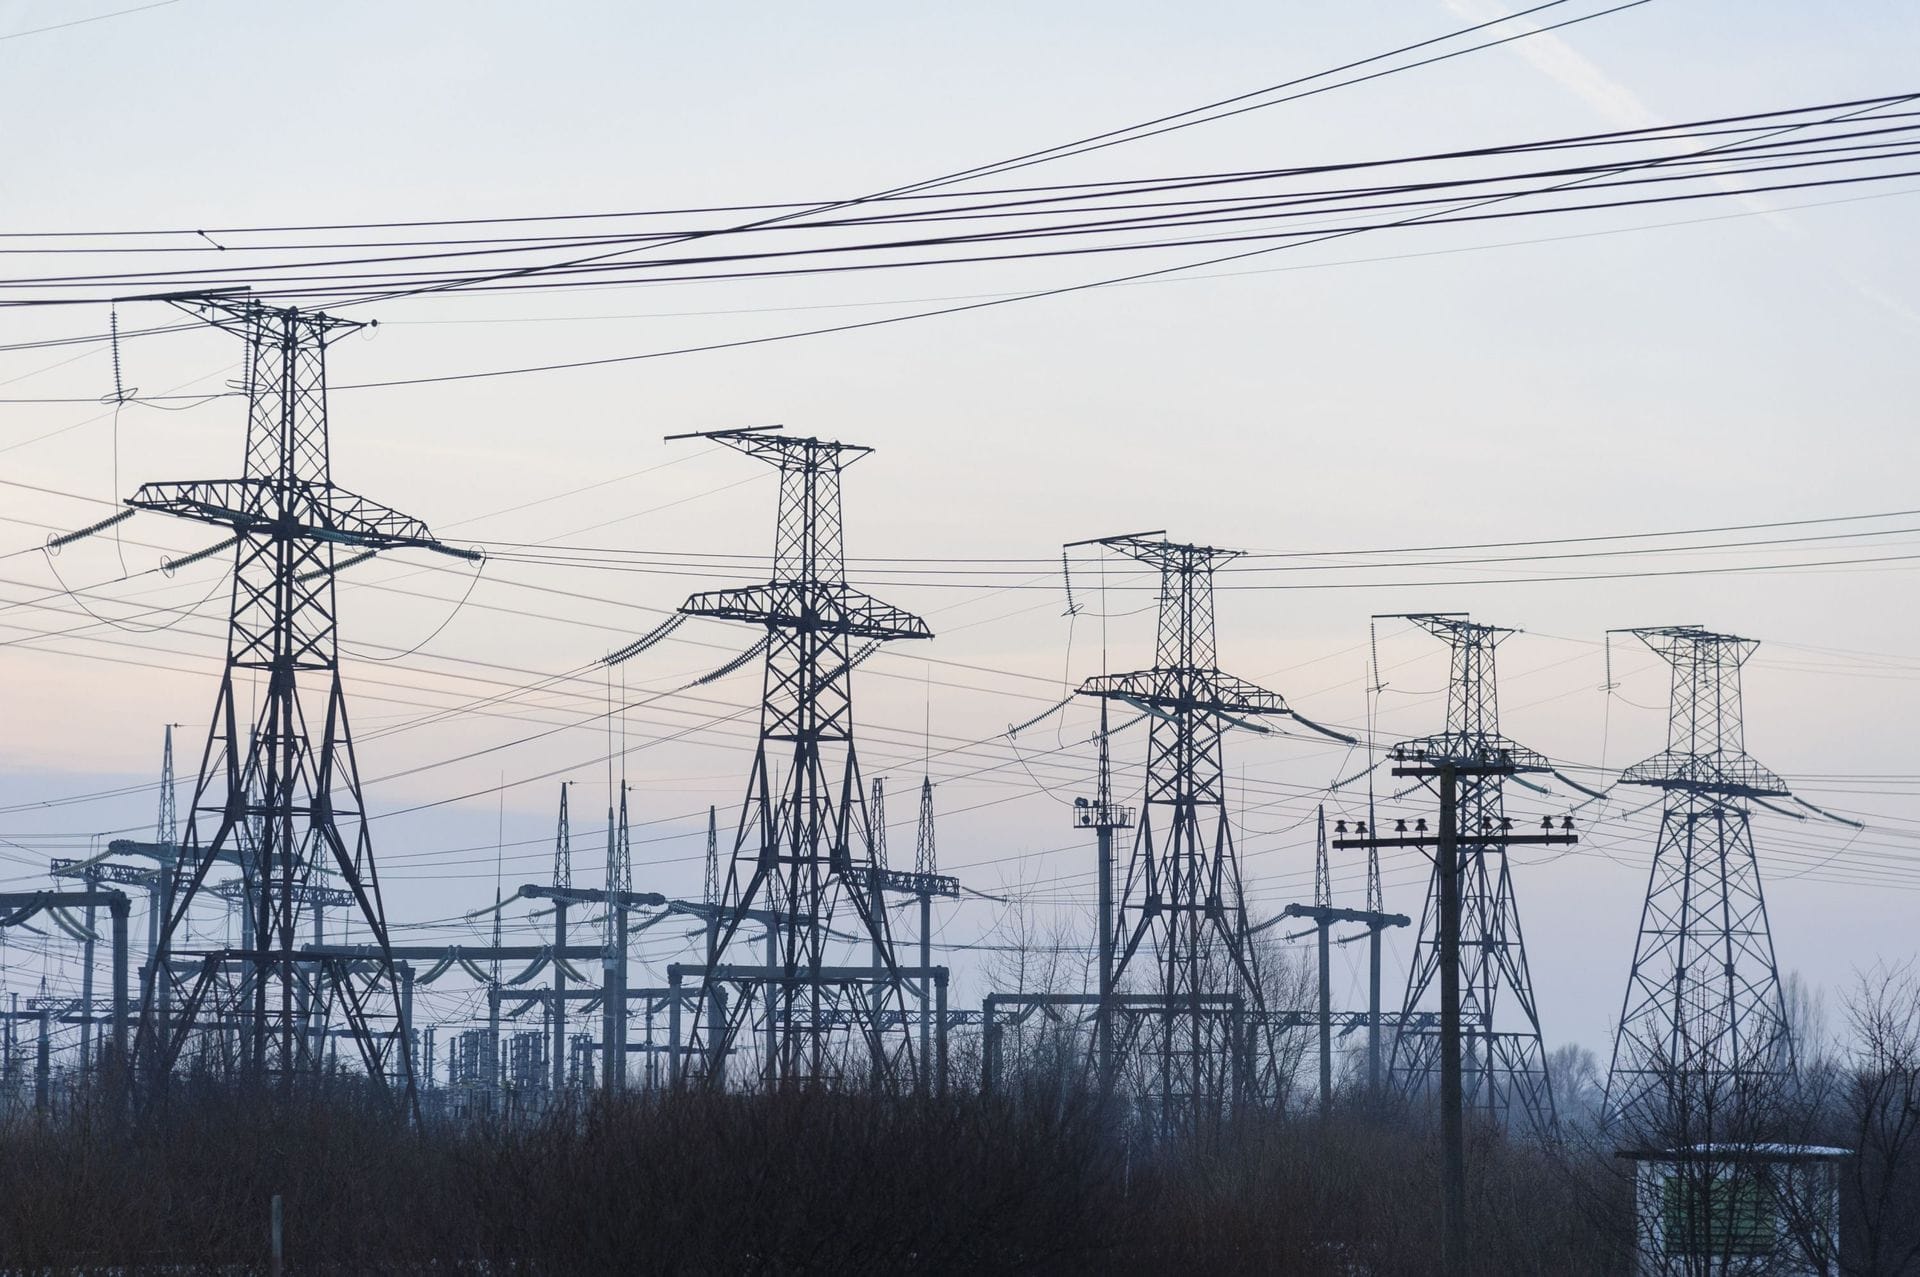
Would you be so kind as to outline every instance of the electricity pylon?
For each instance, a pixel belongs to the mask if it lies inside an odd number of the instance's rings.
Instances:
[[[1555,1111],[1506,844],[1492,838],[1504,828],[1504,780],[1515,771],[1546,771],[1545,760],[1500,735],[1494,650],[1513,630],[1476,623],[1458,614],[1415,614],[1404,617],[1449,644],[1451,654],[1446,726],[1442,734],[1406,743],[1400,753],[1470,760],[1507,759],[1510,768],[1463,773],[1459,776],[1457,867],[1460,912],[1462,1069],[1467,1110],[1544,1135],[1554,1129]],[[1408,1092],[1429,1093],[1438,1080],[1440,1036],[1430,1012],[1438,995],[1440,866],[1436,863],[1406,988],[1401,1029],[1394,1042],[1389,1077]]]
[[[563,781],[560,788],[560,797],[553,870],[553,886],[557,888],[572,888],[570,827],[568,793],[569,783]]]
[[[1114,1067],[1133,1084],[1152,1124],[1167,1135],[1207,1130],[1256,1082],[1257,1043],[1247,1026],[1263,1023],[1264,1000],[1245,908],[1238,858],[1226,809],[1221,739],[1231,725],[1267,730],[1252,720],[1292,714],[1281,696],[1223,672],[1217,666],[1213,576],[1217,568],[1240,552],[1160,540],[1151,532],[1084,542],[1112,549],[1158,570],[1160,575],[1156,659],[1151,669],[1091,677],[1080,686],[1081,695],[1131,706],[1150,717],[1145,789],[1131,858],[1115,903],[1115,951],[1102,985],[1106,1003],[1099,1015],[1114,1021]]]
[[[1666,750],[1626,770],[1621,781],[1667,792],[1607,1085],[1605,1114],[1658,1128],[1671,1120],[1675,1101],[1724,1104],[1724,1115],[1791,1075],[1794,1056],[1750,823],[1750,804],[1789,795],[1785,781],[1752,759],[1744,750],[1740,671],[1758,643],[1689,626],[1629,630],[1672,666],[1669,726]],[[1693,1138],[1713,1138],[1712,1131],[1694,1131]]]
[[[706,965],[678,970],[700,977],[700,994],[719,1031],[697,1019],[687,1063],[717,1085],[730,1052],[750,1063],[747,1073],[765,1087],[837,1082],[866,1075],[876,1086],[908,1083],[916,1074],[904,969],[897,962],[873,862],[871,824],[854,741],[851,670],[884,641],[932,637],[924,621],[846,584],[840,480],[845,469],[871,451],[864,446],[739,429],[686,437],[711,439],[776,467],[780,480],[772,573],[767,583],[694,595],[680,611],[763,628],[765,661],[759,738],[721,900],[726,917]],[[751,962],[739,930],[750,909],[766,919],[764,952]],[[829,939],[871,944],[870,962],[830,964]],[[833,931],[848,905],[857,935]],[[729,992],[723,1013],[714,1006],[721,992]]]
[[[296,1075],[322,1068],[317,1027],[338,1007],[371,1080],[399,1087],[412,1107],[414,1083],[400,975],[392,959],[340,674],[335,569],[381,551],[411,547],[474,559],[437,541],[424,523],[332,484],[324,359],[330,341],[361,326],[331,316],[219,296],[181,300],[179,304],[245,341],[248,424],[242,478],[146,484],[126,504],[224,527],[230,536],[194,560],[234,546],[228,650],[182,844],[166,879],[158,944],[145,983],[137,1055],[146,1078],[164,1080],[204,1017],[209,1047],[228,1029],[237,1031],[238,1057],[225,1062],[236,1074],[291,1085]],[[319,866],[331,860],[369,931],[378,956],[362,962],[303,956],[296,947]],[[243,947],[175,945],[211,865],[222,859],[239,862],[248,927]]]

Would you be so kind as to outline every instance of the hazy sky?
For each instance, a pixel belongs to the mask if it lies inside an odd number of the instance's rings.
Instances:
[[[1917,179],[1831,193],[1354,239],[1170,279],[836,336],[554,374],[334,394],[335,480],[425,518],[448,538],[752,556],[768,550],[774,485],[751,460],[662,435],[766,421],[876,446],[846,484],[852,555],[1033,561],[989,590],[913,568],[875,592],[924,614],[940,637],[876,657],[857,680],[867,771],[889,776],[894,847],[911,846],[912,793],[931,754],[943,866],[1083,943],[1092,859],[1066,808],[1087,786],[1089,709],[996,740],[1101,665],[1102,627],[1091,611],[1069,622],[1054,557],[1063,542],[1141,528],[1249,550],[1326,552],[1701,528],[1912,509],[1920,260],[1911,243]],[[722,5],[358,3],[276,7],[198,0],[10,39],[83,11],[47,0],[0,4],[0,230],[112,230],[514,215],[848,196],[1004,157],[1322,69],[1498,13],[1484,0],[1379,4]],[[1693,621],[1764,640],[1746,678],[1749,748],[1811,799],[1867,819],[1870,829],[1756,818],[1781,967],[1832,988],[1862,964],[1911,955],[1917,830],[1912,563],[1551,583],[1563,562],[1223,578],[1220,661],[1329,724],[1363,723],[1371,614],[1448,609],[1524,630],[1501,649],[1506,731],[1561,760],[1619,768],[1664,743],[1665,667],[1629,640],[1605,652],[1609,627]],[[355,569],[341,596],[353,653],[349,678],[391,916],[405,930],[491,901],[498,826],[506,885],[546,878],[558,780],[577,779],[575,858],[581,880],[599,874],[607,753],[600,675],[517,698],[492,715],[418,724],[432,710],[581,669],[714,581],[682,571],[602,572],[494,561],[470,592],[463,566],[397,556]],[[1874,0],[1842,6],[1659,0],[1567,31],[1033,172],[1050,181],[1291,165],[1524,140],[1909,91],[1920,54],[1920,6]],[[211,708],[224,619],[221,563],[117,582],[214,537],[146,515],[47,562],[36,546],[106,508],[10,485],[1,500],[0,620],[0,875],[17,888],[100,831],[151,827],[152,791],[45,808],[21,804],[152,781],[162,722],[176,722],[190,774]],[[395,303],[332,353],[336,384],[669,349],[907,311],[926,299],[1009,292],[1120,273],[1103,261]],[[1515,871],[1548,1040],[1604,1045],[1625,981],[1656,813],[1612,804],[1573,855],[1522,857]],[[0,479],[102,501],[152,479],[218,476],[238,469],[242,414],[224,398],[177,411],[71,403],[0,406]],[[757,683],[749,674],[626,715],[638,888],[696,894],[706,805],[738,805]],[[1251,905],[1260,917],[1309,894],[1315,793],[1360,766],[1341,746],[1238,734],[1228,744]],[[1445,650],[1400,622],[1379,623],[1383,736],[1438,729]],[[126,343],[123,378],[144,391],[218,389],[239,357],[230,337],[198,331]],[[82,398],[112,390],[110,353],[99,346],[0,353],[0,395]],[[624,668],[629,694],[675,687],[747,645],[751,635],[701,622]],[[1902,554],[1920,514],[1835,546],[1587,565],[1595,571]],[[1115,669],[1149,663],[1152,599],[1112,567],[1104,641]],[[0,312],[0,343],[104,330],[96,308]],[[941,944],[1004,944],[1017,909],[977,897],[946,914]],[[949,948],[965,1003],[989,989],[993,948]],[[1425,865],[1387,861],[1388,906],[1418,915]],[[42,951],[15,937],[6,988],[38,982]],[[652,933],[636,952],[658,965],[682,956],[681,937]],[[153,304],[121,307],[124,327],[164,321]],[[480,923],[407,930],[416,937],[483,935]],[[1357,904],[1357,866],[1340,860],[1338,891]],[[1138,740],[1121,749],[1125,783],[1138,786]],[[1340,997],[1361,998],[1360,945]],[[1074,584],[1099,609],[1091,558]],[[1438,577],[1500,584],[1394,586]]]

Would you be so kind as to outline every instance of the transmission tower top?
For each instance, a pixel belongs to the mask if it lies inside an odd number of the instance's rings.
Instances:
[[[1787,795],[1786,782],[1744,752],[1740,669],[1760,644],[1752,640],[1687,625],[1627,629],[1668,662],[1672,669],[1667,749],[1623,772],[1624,783],[1734,798]]]
[[[1445,763],[1476,770],[1510,773],[1550,771],[1548,759],[1502,735],[1498,723],[1497,681],[1494,675],[1494,650],[1517,630],[1473,621],[1465,613],[1407,613],[1375,617],[1409,621],[1448,644],[1451,655],[1446,729],[1440,733],[1403,742],[1393,749],[1394,758],[1431,763]]]

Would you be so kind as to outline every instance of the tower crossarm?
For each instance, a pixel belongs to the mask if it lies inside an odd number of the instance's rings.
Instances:
[[[1395,761],[1453,765],[1476,771],[1497,770],[1504,774],[1551,771],[1551,764],[1544,756],[1500,734],[1450,731],[1406,741],[1394,747],[1391,755]]]
[[[875,884],[881,890],[914,896],[957,898],[960,894],[960,885],[956,877],[935,873],[923,873],[889,869],[874,869],[872,873]]]
[[[1784,780],[1743,752],[1724,751],[1699,754],[1668,750],[1626,769],[1622,774],[1623,783],[1733,797],[1782,796],[1790,792]]]
[[[771,583],[694,594],[680,609],[684,614],[766,625],[769,629],[822,631],[870,640],[925,639],[934,636],[924,621],[909,612],[880,601],[862,591],[842,583],[823,581],[776,581]]]
[[[148,483],[126,502],[132,507],[231,527],[238,534],[273,532],[295,539],[332,542],[367,549],[421,548],[457,557],[477,559],[477,552],[450,547],[437,540],[424,522],[332,484],[296,479],[232,479]]]
[[[95,881],[153,889],[162,881],[162,871],[156,868],[99,861],[81,861],[63,858],[52,860],[50,872],[54,877],[83,878]]]
[[[1153,669],[1126,673],[1095,676],[1084,681],[1079,690],[1082,695],[1120,700],[1157,713],[1196,712],[1232,716],[1292,714],[1283,697],[1245,680],[1211,669]]]
[[[295,883],[289,892],[283,887],[281,892],[300,905],[342,909],[353,908],[357,902],[351,891],[309,883]],[[245,879],[230,879],[204,888],[211,893],[234,903],[249,903],[249,896]]]

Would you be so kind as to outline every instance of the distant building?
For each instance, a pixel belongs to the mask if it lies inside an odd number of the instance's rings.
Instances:
[[[1642,1277],[1827,1277],[1836,1272],[1839,1250],[1838,1162],[1850,1151],[1832,1147],[1770,1143],[1704,1143],[1663,1150],[1622,1150],[1617,1156],[1635,1163],[1635,1272]]]

